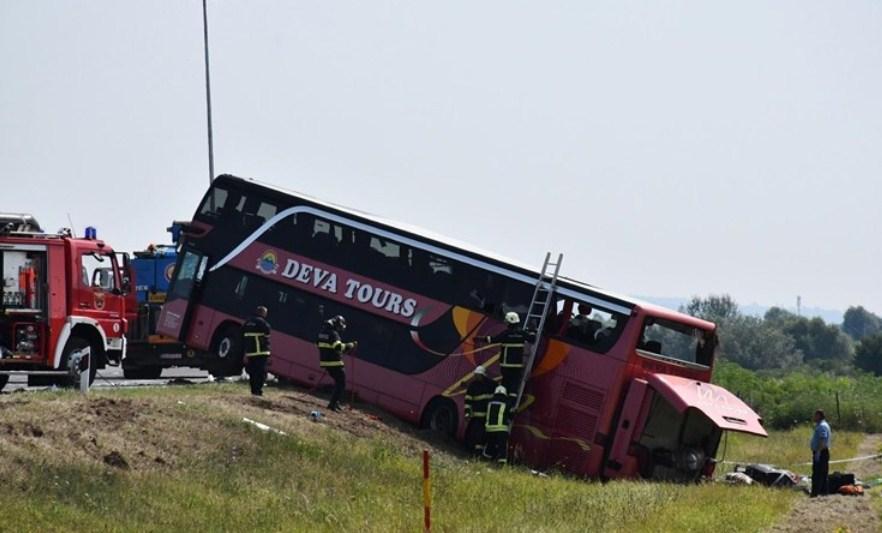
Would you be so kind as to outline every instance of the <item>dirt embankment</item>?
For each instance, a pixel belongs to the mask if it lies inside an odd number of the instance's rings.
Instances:
[[[304,391],[291,388],[271,388],[263,398],[250,397],[243,387],[229,386],[203,386],[180,395],[162,394],[147,396],[142,393],[127,395],[108,393],[94,393],[86,397],[71,394],[59,396],[41,393],[0,395],[0,479],[15,479],[25,470],[18,467],[26,461],[45,461],[61,464],[93,464],[100,467],[137,471],[177,468],[189,464],[196,459],[225,449],[232,458],[247,451],[249,443],[240,432],[230,432],[230,424],[242,423],[243,416],[290,433],[307,435],[321,427],[339,431],[346,439],[385,436],[403,450],[414,453],[429,447],[440,455],[459,454],[452,444],[430,440],[428,434],[370,407],[349,409],[338,414],[325,410],[327,400]],[[323,414],[315,422],[309,415],[317,410]]]
[[[870,500],[880,495],[867,493],[863,496],[830,495],[825,497],[800,499],[785,519],[769,531],[777,533],[794,533],[846,531],[857,533],[882,531],[882,523]],[[835,470],[853,472],[858,479],[869,479],[882,476],[882,462],[878,459],[851,463],[831,465],[831,472]],[[882,434],[866,435],[857,452],[858,457],[879,453],[882,448]]]

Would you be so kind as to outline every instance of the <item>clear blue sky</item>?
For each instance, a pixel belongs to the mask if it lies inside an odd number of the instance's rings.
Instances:
[[[842,309],[856,303],[882,313],[882,238],[882,4],[874,1],[708,2],[422,2],[210,1],[217,171],[251,176],[432,229],[538,266],[546,249],[565,252],[565,274],[624,293],[669,297],[728,292],[741,302],[792,305],[800,294],[805,305]],[[90,223],[117,248],[133,250],[161,240],[170,220],[190,217],[208,181],[202,60],[201,1],[2,1],[0,7],[0,210],[31,211],[50,229],[65,225],[68,211],[79,228]]]

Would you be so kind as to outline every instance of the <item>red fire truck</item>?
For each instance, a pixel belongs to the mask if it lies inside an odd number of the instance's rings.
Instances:
[[[74,238],[67,229],[53,235],[44,233],[33,216],[20,214],[0,214],[0,267],[2,294],[0,302],[0,388],[6,385],[11,374],[28,372],[28,385],[47,385],[80,386],[81,369],[88,367],[90,383],[99,368],[120,363],[126,350],[126,295],[129,290],[127,255],[119,259],[109,245],[98,239],[94,228],[87,228],[85,238]]]

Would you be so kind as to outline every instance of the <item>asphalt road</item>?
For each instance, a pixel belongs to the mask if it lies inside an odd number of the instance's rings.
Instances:
[[[108,388],[164,385],[173,380],[177,379],[200,383],[209,381],[209,374],[205,371],[198,369],[185,367],[165,369],[160,379],[152,380],[128,380],[123,377],[121,368],[115,367],[109,367],[98,371],[92,388]],[[3,388],[3,392],[10,392],[20,389],[27,389],[27,378],[23,376],[13,376],[7,385]],[[28,390],[37,390],[43,389],[47,387],[33,387]]]

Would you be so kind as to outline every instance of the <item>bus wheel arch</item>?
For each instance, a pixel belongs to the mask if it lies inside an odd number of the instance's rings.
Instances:
[[[420,427],[437,433],[443,435],[455,438],[458,429],[459,417],[457,406],[451,399],[440,396],[436,396],[427,403],[421,417]]]
[[[211,348],[212,360],[209,370],[212,374],[218,377],[234,376],[241,373],[243,352],[242,353],[241,328],[237,323],[230,321],[224,321],[217,327],[212,337]]]

